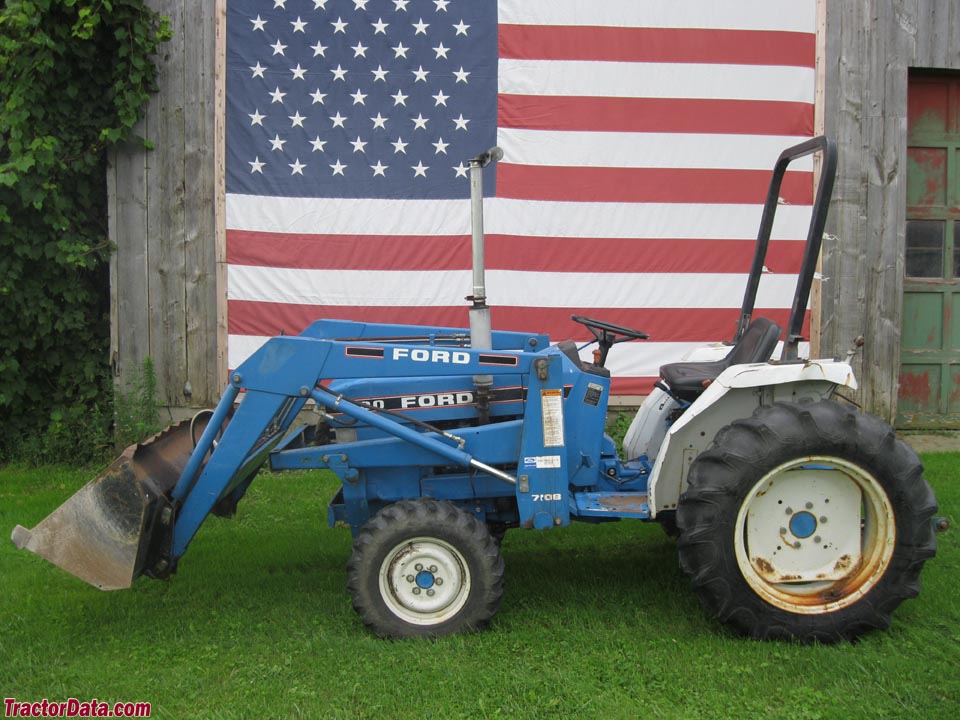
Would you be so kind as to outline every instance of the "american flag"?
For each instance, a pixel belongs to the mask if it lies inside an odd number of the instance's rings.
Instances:
[[[466,327],[471,289],[468,159],[497,143],[505,158],[485,172],[485,212],[488,294],[495,329],[547,332],[555,340],[590,337],[568,318],[573,312],[648,331],[652,340],[619,345],[609,355],[615,394],[647,393],[660,365],[707,341],[729,340],[735,328],[769,175],[780,150],[813,135],[815,0],[683,0],[229,0],[227,7],[227,224],[229,365],[234,368],[272,334],[297,332],[319,317]],[[786,178],[756,311],[786,325],[812,201],[812,163],[798,160]]]

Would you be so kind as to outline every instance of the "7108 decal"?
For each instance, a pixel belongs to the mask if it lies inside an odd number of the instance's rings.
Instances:
[[[548,493],[546,494],[531,494],[531,498],[533,502],[550,501],[560,501],[562,498],[562,494],[558,493]]]

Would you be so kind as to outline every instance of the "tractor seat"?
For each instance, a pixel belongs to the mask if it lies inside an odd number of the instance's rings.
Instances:
[[[761,317],[753,320],[741,337],[722,360],[703,362],[683,362],[667,364],[660,368],[660,374],[676,397],[689,402],[693,401],[727,368],[734,365],[766,362],[770,357],[781,335],[781,328],[771,320]]]

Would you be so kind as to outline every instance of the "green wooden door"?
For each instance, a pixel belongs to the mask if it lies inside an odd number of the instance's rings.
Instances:
[[[906,239],[900,378],[897,425],[904,427],[944,427],[960,425],[960,168],[960,79],[957,75],[917,74],[911,72],[908,93],[908,145]]]

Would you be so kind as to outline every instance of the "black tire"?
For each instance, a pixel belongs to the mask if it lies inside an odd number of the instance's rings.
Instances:
[[[399,501],[384,508],[366,523],[354,540],[352,554],[348,564],[348,586],[354,607],[366,625],[381,637],[401,638],[423,636],[432,637],[482,629],[497,611],[502,596],[504,565],[497,545],[483,522],[450,502],[430,499]]]
[[[656,519],[659,523],[664,533],[671,539],[678,539],[680,532],[677,524],[676,511],[663,511],[657,514]]]
[[[487,528],[491,536],[494,540],[498,547],[502,547],[502,543],[509,528],[509,527],[506,523],[498,522],[487,522]]]
[[[932,520],[937,508],[935,497],[922,475],[923,467],[915,453],[882,420],[831,401],[779,403],[757,410],[751,418],[736,421],[719,431],[712,446],[691,465],[688,488],[680,499],[678,514],[680,563],[706,611],[739,632],[752,637],[827,642],[851,640],[869,630],[888,627],[895,607],[920,593],[920,572],[925,561],[936,554]],[[852,545],[861,555],[856,563],[842,550]],[[826,560],[826,571],[815,564]],[[800,569],[784,570],[794,562]]]

